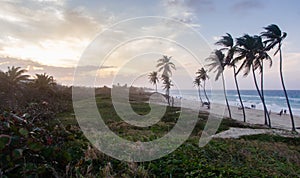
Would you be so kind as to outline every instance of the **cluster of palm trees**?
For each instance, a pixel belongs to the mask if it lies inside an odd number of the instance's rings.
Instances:
[[[208,71],[203,67],[196,72],[196,76],[193,82],[198,89],[198,92],[201,103],[210,106],[210,101],[207,95],[205,85],[209,77],[207,73],[212,71],[216,73],[215,80],[217,80],[221,77],[223,85],[223,90],[228,111],[229,117],[232,118],[232,116],[226,92],[226,84],[224,74],[225,69],[232,69],[235,84],[240,104],[243,114],[243,119],[246,123],[246,117],[244,104],[241,96],[237,77],[243,69],[243,76],[246,77],[250,73],[252,73],[255,86],[259,96],[263,105],[265,121],[265,125],[271,126],[271,119],[265,101],[263,83],[264,85],[264,63],[268,62],[270,68],[272,65],[272,59],[268,53],[274,48],[276,49],[274,56],[279,52],[280,68],[279,72],[282,86],[291,118],[292,130],[295,131],[294,119],[284,81],[282,67],[282,41],[286,38],[287,34],[286,32],[282,32],[278,26],[274,24],[272,24],[264,28],[264,31],[259,35],[252,35],[246,34],[235,39],[228,33],[220,38],[215,44],[223,47],[222,48],[214,50],[208,58],[206,58]],[[173,68],[175,71],[175,66],[171,61],[171,57],[163,56],[163,58],[159,59],[157,65],[158,71],[153,71],[148,75],[150,83],[154,84],[157,92],[157,84],[159,81],[158,72],[162,72],[161,77],[163,84],[163,88],[166,92],[168,103],[170,106],[170,99],[169,95],[172,84],[171,77]],[[257,70],[259,70],[260,78],[260,88],[257,80]],[[201,88],[203,88],[206,101],[203,100],[201,96]]]
[[[161,79],[163,83],[163,88],[166,92],[165,95],[167,99],[168,104],[170,107],[170,88],[173,86],[171,78],[172,74],[172,69],[175,70],[176,70],[175,64],[172,62],[171,61],[172,57],[170,56],[171,57],[165,55],[164,54],[162,58],[158,59],[156,67],[158,68],[158,71],[154,71],[152,72],[148,75],[149,79],[149,82],[156,86],[156,93],[157,91],[157,84],[159,81],[159,72],[161,72]]]
[[[213,51],[210,56],[206,59],[208,71],[212,71],[216,73],[215,80],[218,80],[221,76],[223,84],[223,88],[227,107],[229,113],[229,117],[231,117],[231,112],[226,93],[224,70],[228,68],[232,68],[233,74],[238,96],[243,114],[244,121],[246,122],[246,117],[245,110],[240,93],[237,77],[243,69],[244,78],[251,72],[253,76],[255,87],[262,102],[265,115],[265,124],[271,127],[271,122],[268,110],[265,101],[263,85],[264,81],[263,75],[264,69],[264,63],[268,62],[269,66],[272,67],[272,60],[268,53],[271,49],[276,48],[274,56],[279,52],[280,68],[279,72],[280,74],[281,82],[285,96],[291,119],[292,129],[295,132],[295,127],[293,115],[284,83],[282,68],[282,52],[281,48],[283,39],[287,36],[287,32],[282,32],[278,26],[274,24],[264,27],[264,31],[259,35],[253,35],[253,36],[246,34],[241,37],[236,38],[236,40],[228,33],[215,43],[215,44],[223,47]],[[203,67],[197,73],[194,83],[198,86],[199,96],[201,97],[200,90],[202,80],[204,82],[203,87],[206,96],[205,88],[205,81],[208,79],[207,72]],[[260,78],[260,87],[258,86],[256,70],[259,70]],[[199,99],[203,102],[202,98]],[[207,100],[209,102],[208,97]]]
[[[16,67],[12,66],[14,67],[8,67],[8,70],[6,72],[0,71],[0,98],[2,102],[1,103],[3,108],[11,110],[15,110],[22,101],[26,97],[30,98],[30,95],[37,94],[35,91],[40,91],[44,93],[51,92],[52,88],[52,86],[56,85],[56,83],[53,77],[46,74],[47,73],[41,74],[36,74],[34,78],[30,78],[30,77],[31,76],[26,74],[27,70],[23,69],[20,68],[22,67]]]

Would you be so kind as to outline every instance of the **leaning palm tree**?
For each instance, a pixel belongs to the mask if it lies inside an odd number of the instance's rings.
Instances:
[[[246,121],[246,117],[244,105],[242,100],[241,96],[237,79],[236,70],[236,63],[233,62],[233,58],[235,51],[234,41],[232,37],[229,33],[226,33],[226,35],[221,37],[221,39],[214,44],[219,45],[225,47],[221,49],[222,51],[225,50],[227,51],[225,62],[227,66],[232,67],[233,67],[233,74],[236,87],[238,96],[241,106],[243,114],[243,119],[245,123]]]
[[[252,69],[252,73],[254,81],[255,86],[263,105],[264,111],[268,111],[264,100],[259,89],[256,77],[255,70],[260,69],[261,71],[261,61],[263,54],[268,55],[261,50],[263,46],[261,37],[257,36],[251,36],[247,34],[235,40],[237,40],[237,46],[236,50],[238,54],[238,56],[234,59],[234,63],[240,60],[243,60],[237,72],[237,75],[243,68],[244,70],[244,76],[247,76]],[[267,117],[269,122],[269,127],[271,127],[271,122],[270,117],[268,112],[266,112]],[[269,59],[271,58],[267,58],[265,59]]]
[[[167,76],[165,75],[162,76],[163,85],[163,89],[166,90],[166,95],[169,107],[170,105],[170,97],[169,93],[170,95],[170,90],[171,86],[173,86],[171,79]]]
[[[151,83],[155,85],[155,90],[157,93],[157,84],[159,81],[158,77],[158,73],[155,71],[151,72],[148,76],[150,84]]]
[[[201,81],[199,77],[196,77],[193,82],[195,86],[197,86],[199,98],[201,103],[201,105],[203,105],[203,101],[201,95],[201,87],[200,89],[201,85]]]
[[[206,86],[205,88],[206,84],[206,80],[210,79],[209,78],[208,74],[207,76],[207,72],[203,67],[196,72],[197,76],[197,78],[198,78],[203,81],[203,89],[206,99],[208,103],[209,105],[210,103],[210,102],[206,92]]]
[[[261,33],[261,36],[265,38],[264,44],[265,42],[266,46],[265,50],[268,51],[277,46],[277,48],[274,54],[274,57],[279,51],[280,61],[280,75],[282,87],[284,91],[285,96],[289,111],[291,119],[292,126],[292,130],[295,131],[296,131],[295,126],[293,115],[290,104],[287,92],[285,86],[282,69],[282,51],[281,49],[282,41],[286,38],[287,34],[286,32],[282,32],[278,26],[274,24],[272,24],[264,28],[266,31]]]
[[[207,58],[205,59],[209,62],[207,65],[209,69],[209,72],[213,70],[216,74],[215,80],[217,81],[221,75],[222,78],[223,90],[227,107],[230,119],[231,117],[232,119],[231,112],[227,96],[225,82],[224,74],[224,70],[226,65],[225,56],[222,52],[221,50],[216,50]]]
[[[34,86],[40,90],[47,90],[52,86],[56,85],[56,83],[53,77],[53,76],[48,75],[45,73],[43,74],[36,74],[36,78],[34,80]]]
[[[171,58],[172,58],[171,56],[169,57],[165,55],[164,54],[163,58],[162,58],[157,61],[158,63],[156,67],[157,67],[159,72],[163,71],[162,72],[162,76],[164,76],[164,75],[168,77],[171,77],[172,76],[172,72],[171,69],[177,70],[176,69],[175,64],[171,62]]]
[[[258,53],[257,59],[260,60],[260,67],[261,83],[261,89],[262,101],[263,99],[265,103],[264,91],[264,87],[263,89],[264,83],[264,61],[269,61],[269,65],[271,68],[272,64],[272,60],[270,56],[268,54],[265,49],[265,44],[261,42],[261,37],[260,39],[259,37],[260,41],[257,46],[257,55]],[[268,111],[264,109],[265,125],[267,125],[267,113]]]

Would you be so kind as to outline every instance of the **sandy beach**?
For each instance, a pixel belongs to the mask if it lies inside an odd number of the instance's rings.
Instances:
[[[218,115],[222,115],[225,117],[229,117],[228,111],[226,105],[216,104],[212,104],[210,110],[206,107],[201,107],[200,101],[196,101],[184,99],[174,98],[174,106],[192,109],[198,111],[203,111],[213,113]],[[288,114],[284,114],[280,115],[274,111],[275,112],[272,112],[270,116],[272,128],[279,129],[290,130],[288,131],[292,130],[291,121],[290,117]],[[246,122],[252,124],[259,124],[263,125],[264,123],[264,114],[263,110],[253,109],[245,109],[246,117]],[[240,121],[243,121],[243,111],[239,109],[235,106],[230,106],[232,116],[232,120],[233,119]],[[164,99],[160,97],[154,96],[155,97],[151,97],[151,102],[152,102],[163,105],[167,105],[167,101]],[[300,128],[300,117],[294,115],[295,126],[299,128]],[[297,129],[298,132],[300,132],[300,129]]]

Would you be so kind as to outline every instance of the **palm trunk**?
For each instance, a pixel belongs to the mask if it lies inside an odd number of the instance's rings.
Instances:
[[[157,92],[157,83],[155,83],[156,89],[155,87],[156,94]]]
[[[201,104],[202,105],[203,105],[203,101],[201,95],[200,85],[199,87],[198,85],[198,93]]]
[[[246,117],[245,110],[242,99],[240,93],[238,84],[236,74],[236,70],[234,66],[233,68],[234,74],[234,78],[237,91],[241,106],[242,107],[243,115],[244,122],[246,122]]]
[[[282,87],[284,91],[285,96],[289,111],[291,119],[292,127],[292,131],[296,131],[295,126],[294,120],[290,104],[289,100],[285,86],[283,77],[282,66],[282,54],[281,47],[279,51],[280,55],[280,74]]]
[[[207,95],[205,87],[205,80],[204,83],[203,88],[205,96],[207,100],[208,104],[210,104],[210,102]]]
[[[264,100],[263,101],[262,96],[259,90],[258,84],[256,78],[255,71],[252,65],[252,70],[255,86],[256,88],[258,93],[263,105],[264,109],[267,110]],[[270,129],[271,127],[271,122],[269,114],[270,113],[266,113],[268,118],[269,124]]]
[[[225,81],[224,76],[222,71],[222,78],[223,86],[223,90],[224,94],[227,107],[230,119],[231,118],[232,119],[230,107],[228,101],[226,90],[225,83]]]
[[[170,102],[169,89],[167,89],[166,92],[168,105],[170,106]]]
[[[263,73],[264,71],[263,62],[262,60],[261,67],[261,92],[262,98],[264,101],[265,102],[264,94],[263,81]],[[265,121],[265,125],[269,125],[268,124],[266,112],[269,112],[264,109],[264,115]]]

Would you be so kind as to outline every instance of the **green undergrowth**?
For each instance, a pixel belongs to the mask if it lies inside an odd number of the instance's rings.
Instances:
[[[10,116],[1,114],[0,154],[0,177],[96,177],[300,177],[300,138],[288,138],[265,134],[244,136],[239,139],[213,139],[203,147],[198,146],[200,137],[207,121],[208,113],[203,112],[197,113],[198,121],[188,140],[173,152],[159,159],[147,162],[131,163],[117,160],[102,153],[92,146],[82,133],[75,118],[74,112],[57,113],[57,118],[46,122],[38,122],[30,125],[11,120]],[[119,136],[128,140],[145,142],[161,138],[173,128],[180,115],[180,108],[168,107],[167,111],[160,121],[150,127],[141,127],[133,126],[125,122],[116,114],[109,96],[105,95],[98,95],[96,100],[101,116],[110,129]],[[226,130],[231,127],[248,128],[260,128],[260,126],[255,126],[225,118],[221,122],[218,132]],[[151,111],[148,104],[131,97],[131,106],[137,114],[145,115]],[[194,111],[188,111],[192,117]]]

